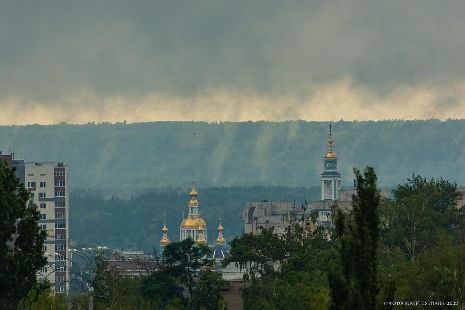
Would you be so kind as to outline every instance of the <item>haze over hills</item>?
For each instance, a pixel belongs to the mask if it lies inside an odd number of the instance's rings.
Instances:
[[[163,122],[128,124],[121,123],[113,124],[4,126],[0,127],[0,150],[14,152],[17,158],[24,158],[29,161],[63,161],[70,166],[71,187],[76,188],[91,188],[119,190],[140,190],[152,188],[179,187],[188,188],[193,173],[201,187],[222,186],[253,186],[258,185],[296,187],[319,186],[319,175],[322,171],[322,157],[326,149],[328,123],[322,122],[288,121],[284,122],[231,122],[217,123],[195,122]],[[465,120],[427,120],[421,121],[335,122],[334,127],[335,145],[339,160],[339,170],[343,177],[343,186],[348,187],[352,186],[352,167],[371,165],[376,169],[380,186],[391,186],[401,182],[414,173],[427,177],[443,177],[465,185],[465,151]]]

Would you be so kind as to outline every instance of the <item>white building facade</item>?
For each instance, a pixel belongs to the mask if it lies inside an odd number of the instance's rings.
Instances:
[[[68,167],[61,163],[25,162],[21,160],[13,160],[13,165],[16,169],[16,175],[30,192],[32,196],[32,200],[40,212],[40,217],[39,224],[41,229],[45,231],[47,235],[44,245],[44,250],[48,263],[38,274],[39,281],[48,280],[51,284],[53,290],[58,293],[65,293],[69,291],[71,261],[68,252],[70,242],[69,235],[69,200]]]

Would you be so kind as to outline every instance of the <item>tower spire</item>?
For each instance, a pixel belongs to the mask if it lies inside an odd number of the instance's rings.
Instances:
[[[191,198],[196,198],[194,197],[198,196],[198,193],[195,188],[195,181],[194,174],[192,174],[192,188],[190,194]]]
[[[225,240],[223,236],[223,233],[222,233],[224,229],[221,222],[221,219],[219,219],[219,225],[217,229],[218,231],[218,238],[216,239],[216,243],[219,244],[224,244],[225,242]]]
[[[329,131],[327,141],[327,149],[326,153],[324,157],[324,170],[322,174],[320,179],[321,183],[321,200],[332,200],[334,201],[339,199],[339,192],[341,189],[341,177],[337,170],[337,156],[334,150],[334,140],[332,130],[333,125],[329,122]]]
[[[330,122],[329,126],[328,143],[328,149],[325,156],[327,158],[335,158],[336,156],[336,151],[335,153],[333,149],[334,147],[334,141],[332,131],[332,123]]]

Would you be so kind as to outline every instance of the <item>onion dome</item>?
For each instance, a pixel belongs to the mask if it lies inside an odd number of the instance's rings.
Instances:
[[[166,225],[166,221],[165,221],[163,226],[162,231],[163,234],[161,239],[160,242],[161,245],[166,245],[170,243],[170,241],[167,235],[168,229]]]
[[[202,229],[206,229],[206,223],[202,218],[198,217],[188,217],[183,220],[180,226],[181,229],[198,229],[196,228]]]
[[[198,196],[198,192],[196,190],[194,185],[193,184],[192,189],[190,193],[190,196],[194,197]]]
[[[218,231],[218,238],[216,239],[216,243],[219,244],[224,244],[225,242],[225,240],[222,233],[224,229],[221,223],[221,218],[219,221],[219,225],[217,229]]]

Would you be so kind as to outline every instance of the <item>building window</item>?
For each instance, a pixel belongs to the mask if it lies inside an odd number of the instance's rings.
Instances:
[[[64,286],[57,286],[56,288],[56,292],[59,293],[64,293],[65,291],[65,290]]]
[[[58,219],[63,219],[65,218],[65,214],[61,212],[57,213],[55,213],[55,218]]]
[[[46,252],[47,250],[47,246],[45,245],[43,245],[43,251]]]
[[[40,208],[46,208],[46,203],[40,203]]]
[[[36,182],[28,182],[28,188],[35,188],[36,186]]]
[[[32,199],[34,199],[35,196],[33,192],[31,193],[30,194]]]
[[[56,279],[57,284],[58,283],[62,283],[65,282],[65,277],[63,276],[57,276]]]
[[[40,186],[41,188],[45,188],[46,186],[46,182],[40,182]]]
[[[58,251],[64,251],[65,249],[65,244],[56,244],[55,246],[55,250]]]
[[[66,271],[66,266],[62,266],[58,267],[58,270],[56,271]]]
[[[55,197],[65,197],[65,191],[55,191]]]
[[[55,187],[65,187],[65,180],[56,180],[55,183]]]
[[[46,193],[44,192],[40,192],[39,194],[39,198],[46,198]]]
[[[60,228],[61,229],[66,228],[66,227],[65,223],[55,223],[55,228]]]
[[[63,176],[65,175],[65,171],[63,170],[55,170],[54,173],[55,176]]]
[[[62,208],[66,207],[66,205],[64,201],[60,201],[62,202],[55,202],[55,207],[58,208]]]
[[[40,214],[40,218],[41,220],[45,220],[46,218],[46,214]]]
[[[46,229],[46,224],[41,224],[39,225],[41,230],[46,230],[47,228]]]
[[[47,267],[42,267],[41,270],[42,273],[46,273],[47,271]]]
[[[56,234],[55,237],[55,239],[61,240],[65,240],[66,239],[66,235],[64,234]]]

